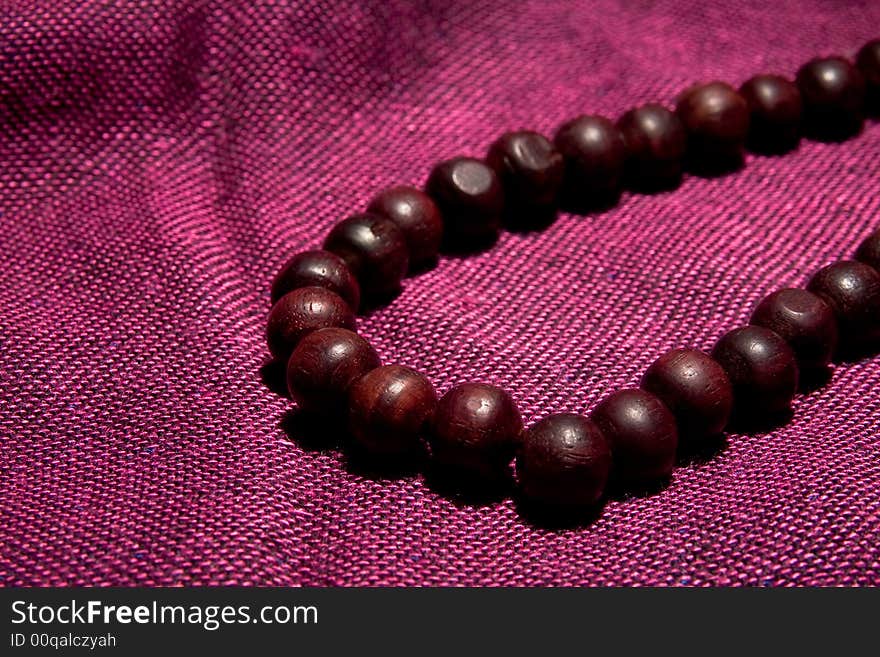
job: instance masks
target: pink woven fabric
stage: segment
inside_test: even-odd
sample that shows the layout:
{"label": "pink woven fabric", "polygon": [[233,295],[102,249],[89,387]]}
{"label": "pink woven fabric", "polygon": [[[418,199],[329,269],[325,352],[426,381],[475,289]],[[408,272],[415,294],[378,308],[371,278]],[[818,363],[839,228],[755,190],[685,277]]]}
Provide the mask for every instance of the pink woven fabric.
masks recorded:
{"label": "pink woven fabric", "polygon": [[[880,3],[819,0],[718,2],[389,0],[277,3],[178,1],[5,1],[0,10],[0,209],[0,577],[4,585],[375,585],[691,584],[811,585],[880,584],[880,358],[840,366],[827,386],[796,401],[793,422],[772,432],[732,436],[715,458],[677,469],[671,487],[651,497],[613,501],[590,527],[553,531],[524,522],[512,501],[458,506],[416,477],[383,481],[347,468],[343,454],[306,445],[282,420],[292,404],[266,388],[259,371],[267,357],[263,334],[271,276],[291,253],[318,245],[335,220],[362,208],[376,191],[393,183],[422,183],[435,160],[459,154],[479,155],[502,130],[527,126],[549,133],[566,118],[587,111],[613,116],[648,99],[670,102],[686,84],[715,77],[737,84],[758,71],[792,73],[815,54],[852,53],[880,27]],[[634,385],[655,356],[676,346],[710,347],[721,333],[744,322],[757,299],[777,287],[802,284],[820,266],[846,255],[880,222],[880,125],[841,145],[806,143],[782,158],[750,157],[744,172],[718,179],[688,178],[679,190],[655,196],[626,195],[615,209],[585,217],[565,215],[540,235],[505,235],[492,251],[467,259],[444,259],[435,270],[408,281],[400,299],[358,323],[386,360],[426,371],[441,391],[466,380],[494,381],[512,392],[529,422],[555,411],[585,412],[616,387]]]}

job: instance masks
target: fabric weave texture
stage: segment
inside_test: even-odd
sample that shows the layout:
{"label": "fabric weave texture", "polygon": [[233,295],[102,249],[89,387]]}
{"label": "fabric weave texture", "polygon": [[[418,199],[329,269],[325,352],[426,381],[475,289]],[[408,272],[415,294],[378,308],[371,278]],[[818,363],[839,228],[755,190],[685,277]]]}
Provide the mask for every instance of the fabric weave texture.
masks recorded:
{"label": "fabric weave texture", "polygon": [[[362,209],[376,191],[394,184],[423,184],[433,162],[459,154],[482,156],[493,138],[507,129],[532,128],[546,133],[580,112],[617,116],[642,101],[672,102],[685,85],[717,78],[737,85],[759,71],[787,74],[816,54],[847,54],[880,33],[880,2],[815,0],[525,1],[393,0],[270,2],[179,0],[136,2],[6,0],[0,8],[0,585],[880,585],[880,358],[841,364],[826,386],[796,399],[792,422],[772,430],[732,435],[717,455],[678,468],[669,487],[651,496],[611,500],[595,523],[571,529],[549,529],[522,519],[512,499],[484,504],[456,503],[417,476],[379,479],[352,467],[342,452],[303,440],[289,414],[293,404],[269,389],[260,374],[268,355],[263,334],[272,275],[291,253],[318,246],[335,221]],[[611,390],[635,385],[651,360],[679,345],[708,349],[722,333],[745,322],[758,299],[778,287],[803,285],[815,269],[847,255],[880,223],[880,125],[874,123],[842,145],[807,141],[784,157],[749,156],[743,171],[713,179],[688,177],[676,191],[654,195],[626,194],[615,208],[585,216],[565,215],[540,234],[504,234],[495,248],[471,258],[444,258],[435,269],[408,280],[399,299],[359,320],[359,329],[388,363],[406,364],[427,373],[439,391],[471,379],[497,383],[512,393],[529,423],[555,411],[586,412]]]}

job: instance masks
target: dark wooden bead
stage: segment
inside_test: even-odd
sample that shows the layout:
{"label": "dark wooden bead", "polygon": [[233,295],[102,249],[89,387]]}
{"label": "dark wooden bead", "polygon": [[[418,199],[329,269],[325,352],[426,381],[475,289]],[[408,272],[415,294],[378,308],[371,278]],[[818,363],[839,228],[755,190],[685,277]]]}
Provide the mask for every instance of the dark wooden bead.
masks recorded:
{"label": "dark wooden bead", "polygon": [[440,399],[430,427],[428,438],[432,459],[441,465],[458,469],[490,479],[498,479],[506,474],[522,429],[521,416],[514,402],[508,394],[495,386],[479,383],[464,383],[453,388]]}
{"label": "dark wooden bead", "polygon": [[435,262],[438,256],[443,236],[443,220],[439,209],[432,199],[422,191],[410,186],[397,186],[384,191],[374,198],[369,205],[368,211],[387,218],[392,221],[403,231],[409,250],[409,262],[411,270],[417,270]]}
{"label": "dark wooden bead", "polygon": [[285,360],[300,340],[307,334],[318,329],[330,327],[339,327],[351,330],[355,329],[355,315],[351,308],[340,296],[325,288],[312,286],[296,289],[286,294],[275,303],[268,316],[267,329],[267,342],[273,356],[280,360]]}
{"label": "dark wooden bead", "polygon": [[407,272],[409,255],[404,233],[396,224],[389,219],[372,214],[366,213],[352,216],[338,223],[331,231],[325,241],[324,248],[340,256],[358,279],[362,292],[369,297],[383,297],[391,295],[399,291],[402,279]]}
{"label": "dark wooden bead", "polygon": [[841,345],[845,350],[856,349],[864,345],[880,340],[880,273],[862,262],[852,261],[841,261],[822,268],[813,276],[808,285],[808,289],[824,299],[831,307],[838,321]]}
{"label": "dark wooden bead", "polygon": [[293,350],[287,365],[287,384],[292,399],[304,410],[315,413],[335,413],[344,412],[349,390],[355,380],[380,365],[379,356],[366,340],[351,331],[340,328],[325,328],[307,334]]}
{"label": "dark wooden bead", "polygon": [[779,75],[762,74],[752,77],[740,87],[740,93],[748,104],[750,111],[749,133],[748,141],[751,148],[758,151],[781,152],[793,148],[799,140],[803,107],[800,92],[795,83]]}
{"label": "dark wooden bead", "polygon": [[328,251],[314,250],[296,254],[286,262],[272,282],[271,297],[273,304],[287,293],[297,288],[315,286],[326,288],[342,297],[355,312],[358,308],[360,301],[360,286],[344,261],[337,255]]}
{"label": "dark wooden bead", "polygon": [[445,243],[455,249],[486,245],[497,237],[500,227],[504,202],[502,186],[494,170],[481,160],[467,157],[458,157],[439,163],[431,172],[426,185],[426,191],[440,209],[444,223]]}
{"label": "dark wooden bead", "polygon": [[735,407],[741,415],[749,417],[760,417],[786,411],[789,407],[797,388],[799,374],[795,354],[784,339],[769,329],[757,326],[746,326],[729,332],[718,341],[711,355],[724,368],[733,386]]}
{"label": "dark wooden bead", "polygon": [[688,150],[693,159],[702,164],[741,160],[743,147],[748,133],[750,112],[746,100],[729,84],[717,81],[707,83],[694,85],[686,90],[679,96],[676,108],[676,113],[682,121],[688,135]]}
{"label": "dark wooden bead", "polygon": [[691,349],[674,349],[661,356],[648,369],[642,379],[641,386],[658,397],[675,416],[681,442],[696,445],[722,432],[729,420],[733,404],[733,391],[729,378],[720,364],[703,352]]}
{"label": "dark wooden bead", "polygon": [[872,234],[861,243],[856,253],[856,260],[868,264],[880,273],[880,229]]}
{"label": "dark wooden bead", "polygon": [[563,413],[548,416],[531,427],[523,434],[522,443],[517,455],[516,466],[518,485],[524,497],[530,501],[548,505],[566,507],[579,507],[594,505],[603,494],[611,466],[611,452],[607,441],[595,423],[579,415]]}
{"label": "dark wooden bead", "polygon": [[876,39],[865,44],[858,53],[856,63],[866,82],[866,109],[873,115],[880,115],[880,39]]}
{"label": "dark wooden bead", "polygon": [[621,133],[612,122],[602,116],[584,115],[567,122],[558,129],[554,137],[554,144],[564,158],[565,166],[562,191],[562,200],[566,207],[574,209],[583,209],[607,204],[615,200],[621,188],[626,155],[626,151]]}
{"label": "dark wooden bead", "polygon": [[600,402],[594,410],[591,416],[611,446],[613,475],[620,481],[630,483],[645,483],[670,476],[674,466],[678,437],[675,417],[659,398],[648,392],[638,389],[625,389],[613,393]]}
{"label": "dark wooden bead", "polygon": [[831,57],[813,59],[799,69],[796,80],[803,99],[805,128],[809,135],[821,139],[837,140],[851,136],[860,130],[863,121],[865,94],[865,81],[860,71],[847,58],[835,56]]}
{"label": "dark wooden bead", "polygon": [[788,288],[776,291],[762,300],[756,308],[750,320],[751,324],[770,329],[784,339],[794,351],[801,371],[825,368],[830,362],[837,344],[838,336],[837,322],[832,309],[823,299],[808,290]]}
{"label": "dark wooden bead", "polygon": [[638,189],[657,189],[673,187],[679,183],[682,175],[683,161],[687,146],[687,137],[683,124],[676,114],[662,105],[651,103],[628,111],[617,121],[617,126],[623,138],[626,149],[626,175],[630,185]]}
{"label": "dark wooden bead", "polygon": [[536,132],[525,130],[505,133],[490,146],[486,159],[487,164],[494,169],[503,185],[506,211],[522,214],[533,213],[540,215],[548,211],[555,210],[564,171],[563,157],[546,137]]}
{"label": "dark wooden bead", "polygon": [[414,451],[419,447],[427,422],[433,415],[437,401],[435,390],[426,377],[412,369],[398,365],[387,365],[372,370],[354,382],[349,393],[349,425],[353,438],[363,447],[370,452],[381,454],[400,454]]}

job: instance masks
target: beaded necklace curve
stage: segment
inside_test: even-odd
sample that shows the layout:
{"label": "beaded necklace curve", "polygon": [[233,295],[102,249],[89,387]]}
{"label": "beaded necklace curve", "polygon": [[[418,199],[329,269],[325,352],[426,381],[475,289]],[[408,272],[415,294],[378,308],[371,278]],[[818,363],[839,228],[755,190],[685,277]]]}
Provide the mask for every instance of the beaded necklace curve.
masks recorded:
{"label": "beaded necklace curve", "polygon": [[476,382],[457,385],[439,397],[425,375],[402,365],[383,365],[373,347],[355,332],[355,314],[363,301],[387,300],[399,292],[403,277],[435,264],[441,250],[476,251],[493,244],[504,223],[543,229],[561,208],[601,208],[613,204],[624,187],[646,192],[676,188],[686,170],[729,171],[743,165],[743,151],[783,153],[795,147],[802,135],[839,142],[859,134],[866,114],[880,114],[880,39],[864,44],[854,62],[839,56],[812,59],[800,68],[794,81],[778,75],[756,75],[737,89],[718,81],[694,85],[680,95],[674,110],[653,102],[625,112],[616,123],[600,116],[582,115],[560,126],[552,140],[528,129],[505,133],[491,145],[484,159],[457,157],[435,165],[423,190],[403,185],[380,192],[363,212],[336,223],[320,249],[296,254],[281,268],[272,285],[267,341],[273,357],[285,365],[290,398],[307,414],[345,416],[355,445],[380,459],[424,452],[431,463],[456,474],[457,480],[508,481],[513,460],[518,494],[528,503],[572,514],[596,506],[611,479],[636,488],[669,478],[680,450],[698,448],[724,432],[734,414],[764,419],[788,410],[803,375],[826,371],[836,353],[858,351],[869,353],[880,343],[880,230],[865,238],[852,257],[820,268],[803,289],[782,288],[762,299],[747,324],[722,335],[710,354],[685,347],[662,354],[646,371],[639,386],[607,395],[588,415],[553,413],[526,429],[511,395],[496,386]]}

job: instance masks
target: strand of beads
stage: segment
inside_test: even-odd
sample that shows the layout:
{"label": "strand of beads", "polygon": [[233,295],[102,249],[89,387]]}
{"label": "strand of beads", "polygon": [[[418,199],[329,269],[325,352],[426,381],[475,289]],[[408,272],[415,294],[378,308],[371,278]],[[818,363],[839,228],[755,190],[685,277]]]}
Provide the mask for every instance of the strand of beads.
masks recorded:
{"label": "strand of beads", "polygon": [[551,140],[533,131],[508,132],[491,145],[484,160],[462,156],[439,163],[431,172],[423,191],[406,185],[388,189],[373,199],[366,211],[341,221],[330,232],[322,250],[299,253],[287,262],[274,280],[267,335],[272,356],[286,364],[287,384],[292,399],[307,413],[345,415],[356,444],[376,456],[397,456],[425,449],[434,464],[481,481],[508,479],[514,458],[519,492],[529,502],[565,509],[589,507],[603,497],[609,477],[638,487],[668,477],[682,448],[695,448],[723,432],[734,414],[764,417],[788,410],[802,374],[823,371],[840,351],[869,351],[880,342],[880,230],[861,243],[854,257],[819,269],[804,289],[781,289],[769,295],[756,307],[749,324],[723,335],[710,355],[691,349],[674,349],[651,364],[638,387],[619,391],[603,399],[588,417],[567,413],[550,415],[526,430],[514,401],[504,390],[481,382],[457,385],[439,398],[426,376],[402,365],[384,365],[370,344],[355,332],[355,313],[363,302],[387,301],[399,292],[403,278],[433,265],[443,250],[476,251],[493,244],[503,225],[539,228],[550,224],[560,208],[579,210],[602,208],[614,203],[625,185],[641,192],[675,188],[686,171],[726,171],[742,166],[744,149],[781,153],[794,147],[802,134],[825,140],[842,140],[859,133],[866,113],[880,112],[880,40],[866,43],[853,63],[842,57],[816,58],[800,68],[794,81],[775,75],[755,75],[737,90],[721,81],[695,85],[681,94],[674,110],[652,103],[628,111],[615,123],[601,116],[583,115],[562,125]]}

